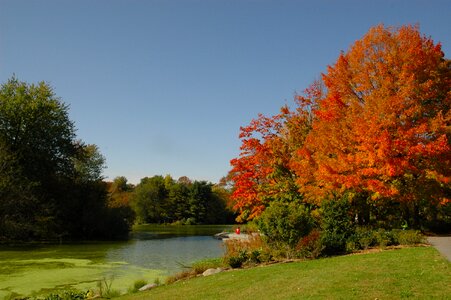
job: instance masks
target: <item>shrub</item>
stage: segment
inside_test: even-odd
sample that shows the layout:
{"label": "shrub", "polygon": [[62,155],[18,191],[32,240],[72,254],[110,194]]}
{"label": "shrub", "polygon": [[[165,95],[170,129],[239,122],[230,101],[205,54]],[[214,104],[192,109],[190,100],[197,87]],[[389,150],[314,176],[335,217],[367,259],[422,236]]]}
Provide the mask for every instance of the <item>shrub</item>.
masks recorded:
{"label": "shrub", "polygon": [[351,206],[346,195],[341,198],[326,199],[322,204],[321,224],[322,230],[321,237],[321,241],[324,247],[324,252],[327,254],[334,254],[341,253],[346,251],[346,244],[349,238],[354,234],[355,228],[353,221],[353,217],[350,213]]}
{"label": "shrub", "polygon": [[272,259],[271,251],[267,244],[263,241],[260,235],[256,233],[252,233],[254,234],[250,234],[248,239],[230,239],[225,241],[224,244],[226,249],[224,258],[224,262],[234,268],[240,267],[244,264],[249,263],[259,263],[269,261]]}
{"label": "shrub", "polygon": [[347,239],[346,246],[346,251],[351,252],[360,249],[366,249],[370,247],[377,246],[383,249],[387,246],[394,245],[413,245],[425,242],[424,241],[424,237],[419,231],[411,230],[396,230],[388,231],[381,228],[376,230],[368,227],[357,227],[354,234]]}
{"label": "shrub", "polygon": [[261,259],[263,258],[262,254],[262,250],[261,250],[256,249],[251,252],[250,251],[249,257],[249,261],[256,264],[260,263],[264,260]]}
{"label": "shrub", "polygon": [[121,291],[116,289],[111,289],[109,290],[105,293],[104,293],[102,297],[108,299],[117,297],[121,296]]}
{"label": "shrub", "polygon": [[166,277],[165,283],[168,284],[170,284],[182,279],[190,278],[196,276],[196,275],[193,270],[189,270],[178,273],[177,273],[171,276]]}
{"label": "shrub", "polygon": [[227,263],[233,268],[240,268],[249,258],[249,257],[246,250],[242,250],[239,254],[235,256],[231,256],[226,258]]}
{"label": "shrub", "polygon": [[161,281],[159,277],[158,277],[156,278],[155,278],[153,283],[158,286],[161,285]]}
{"label": "shrub", "polygon": [[103,279],[98,281],[97,285],[98,291],[98,295],[103,298],[112,298],[117,297],[121,295],[121,291],[114,289],[112,289],[113,277],[112,277],[108,279],[107,278],[103,278]]}
{"label": "shrub", "polygon": [[273,202],[262,214],[257,221],[257,226],[263,235],[265,240],[268,244],[279,245],[279,246],[286,245],[294,249],[300,238],[307,235],[311,231],[314,226],[314,221],[313,219],[307,210],[302,204],[294,203],[289,203]]}
{"label": "shrub", "polygon": [[145,280],[141,279],[140,280],[136,280],[131,288],[128,289],[129,294],[130,293],[134,293],[138,292],[139,289],[147,284],[147,282]]}
{"label": "shrub", "polygon": [[394,240],[396,244],[405,245],[413,245],[423,243],[425,239],[421,232],[416,230],[392,230],[393,234]]}
{"label": "shrub", "polygon": [[356,227],[354,235],[349,239],[353,241],[354,241],[358,244],[360,248],[365,250],[369,248],[370,246],[374,246],[375,244],[375,237],[374,233],[372,229],[368,227]]}
{"label": "shrub", "polygon": [[387,231],[381,228],[373,233],[375,234],[374,235],[377,246],[378,246],[383,249],[385,249],[386,246],[392,245],[394,244],[393,235],[391,231]]}
{"label": "shrub", "polygon": [[345,250],[347,253],[351,253],[355,251],[359,250],[359,245],[353,240],[348,240],[347,242],[346,240]]}
{"label": "shrub", "polygon": [[44,297],[45,300],[82,300],[87,298],[86,295],[86,293],[84,292],[70,290],[68,291],[64,291],[54,294],[53,293]]}
{"label": "shrub", "polygon": [[[206,270],[212,268],[224,267],[224,262],[222,258],[214,258],[212,259],[206,259],[195,262],[189,269],[175,274],[166,278],[165,283],[170,284],[175,282],[179,280],[190,278],[202,273]],[[156,285],[160,285],[160,280],[158,277],[154,282]]]}
{"label": "shrub", "polygon": [[379,247],[383,249],[390,245],[399,244],[395,240],[393,231],[388,231],[381,228],[377,229],[373,229],[369,227],[356,227],[355,232],[350,238],[349,236],[346,246],[346,251],[350,252],[361,249],[367,249],[370,247]]}
{"label": "shrub", "polygon": [[450,201],[443,203],[436,203],[432,201],[424,199],[419,202],[419,207],[421,227],[426,230],[431,231],[437,233],[451,233],[451,203]]}
{"label": "shrub", "polygon": [[264,251],[268,249],[268,245],[264,242],[259,234],[254,233],[249,235],[248,239],[228,239],[224,241],[225,251],[225,257],[232,256],[237,256],[240,252],[244,250],[250,252],[257,250]]}
{"label": "shrub", "polygon": [[321,241],[321,234],[319,230],[315,229],[309,233],[309,234],[304,237],[300,239],[296,247],[296,251],[297,250],[300,257],[314,259],[320,256],[324,248]]}
{"label": "shrub", "polygon": [[217,268],[222,267],[224,266],[223,259],[219,258],[209,258],[211,259],[206,259],[195,262],[191,267],[193,271],[197,274],[201,274],[202,273],[208,269],[213,268]]}

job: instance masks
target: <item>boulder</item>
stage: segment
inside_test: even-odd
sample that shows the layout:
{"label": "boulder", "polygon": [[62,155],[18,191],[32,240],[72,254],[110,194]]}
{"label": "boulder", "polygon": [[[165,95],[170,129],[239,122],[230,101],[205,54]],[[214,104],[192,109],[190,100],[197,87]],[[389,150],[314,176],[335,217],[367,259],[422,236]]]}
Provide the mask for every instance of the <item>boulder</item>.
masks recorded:
{"label": "boulder", "polygon": [[151,284],[147,284],[140,288],[139,287],[139,291],[144,291],[149,290],[158,286],[157,284],[153,283]]}
{"label": "boulder", "polygon": [[208,269],[201,274],[204,276],[208,276],[222,272],[223,270],[222,268],[218,268],[214,269],[215,268],[211,268],[209,269]]}
{"label": "boulder", "polygon": [[229,235],[229,233],[227,232],[220,232],[222,233],[218,233],[214,235],[214,238],[221,240],[223,239],[227,239]]}

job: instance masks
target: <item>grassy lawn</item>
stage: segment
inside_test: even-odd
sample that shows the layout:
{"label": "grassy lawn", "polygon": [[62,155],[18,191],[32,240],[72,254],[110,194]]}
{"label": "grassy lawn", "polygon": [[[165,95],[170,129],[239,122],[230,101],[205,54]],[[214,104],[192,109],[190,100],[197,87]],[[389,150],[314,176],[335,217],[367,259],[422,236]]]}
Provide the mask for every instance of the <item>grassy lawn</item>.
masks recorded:
{"label": "grassy lawn", "polygon": [[418,247],[385,251],[381,252],[328,258],[302,262],[280,264],[226,272],[207,277],[200,277],[157,288],[148,292],[125,296],[120,298],[129,300],[146,299],[293,299],[432,299],[451,299],[451,264],[445,259],[432,247]]}

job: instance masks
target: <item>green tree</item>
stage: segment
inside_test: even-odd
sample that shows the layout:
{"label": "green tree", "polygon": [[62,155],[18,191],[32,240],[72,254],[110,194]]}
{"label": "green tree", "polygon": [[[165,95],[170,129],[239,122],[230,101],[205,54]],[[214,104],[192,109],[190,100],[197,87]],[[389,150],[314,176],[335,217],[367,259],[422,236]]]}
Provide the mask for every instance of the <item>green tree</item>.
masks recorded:
{"label": "green tree", "polygon": [[355,229],[354,215],[353,215],[351,207],[351,202],[349,198],[349,193],[342,196],[334,195],[327,199],[323,200],[321,208],[321,227],[322,231],[321,236],[322,243],[325,247],[324,252],[327,254],[337,254],[345,251],[347,239],[354,233]]}
{"label": "green tree", "polygon": [[143,178],[133,191],[131,198],[131,206],[135,212],[138,223],[169,223],[180,222],[183,224],[223,224],[233,221],[233,214],[227,207],[227,201],[229,193],[224,187],[216,186],[205,181],[191,181],[188,177],[184,176],[175,182],[170,175],[166,175],[165,177],[157,176]]}
{"label": "green tree", "polygon": [[204,181],[195,181],[190,188],[190,193],[188,202],[190,209],[190,217],[193,223],[205,223],[206,219],[208,202],[210,201],[212,194],[211,189],[211,185]]}
{"label": "green tree", "polygon": [[136,187],[132,197],[132,206],[135,211],[138,222],[145,223],[158,223],[165,222],[166,216],[166,212],[164,211],[164,207],[167,196],[164,179],[162,176],[154,176],[150,178],[148,177],[143,178],[139,184]]}
{"label": "green tree", "polygon": [[68,118],[68,107],[54,93],[51,87],[43,82],[36,85],[22,82],[13,77],[0,87],[0,239],[52,239],[60,237],[79,238],[90,238],[111,237],[124,234],[129,228],[121,219],[119,214],[115,214],[107,205],[107,193],[106,186],[101,180],[101,173],[104,167],[104,159],[95,145],[86,145],[76,139],[74,123]]}
{"label": "green tree", "polygon": [[79,141],[78,146],[78,152],[77,156],[74,160],[74,165],[77,177],[82,181],[95,181],[103,179],[102,174],[105,167],[105,158],[100,152],[96,144],[85,145]]}
{"label": "green tree", "polygon": [[119,176],[115,178],[111,184],[111,188],[110,192],[114,193],[115,192],[128,192],[132,190],[133,190],[133,185],[128,183],[128,179],[126,177],[122,176]]}
{"label": "green tree", "polygon": [[0,138],[15,155],[22,168],[23,173],[30,181],[41,181],[43,176],[52,176],[56,174],[71,174],[73,170],[72,160],[78,149],[73,142],[75,138],[75,128],[68,116],[68,107],[54,93],[52,89],[48,84],[41,82],[37,85],[21,82],[13,77],[7,83],[2,85],[0,91]]}
{"label": "green tree", "polygon": [[302,204],[294,202],[289,203],[283,202],[273,201],[257,220],[257,225],[266,241],[276,247],[287,247],[293,249],[300,239],[310,233],[310,232],[314,227],[314,221],[310,214],[309,210]]}
{"label": "green tree", "polygon": [[190,209],[188,201],[189,198],[190,188],[189,184],[181,183],[175,183],[170,186],[168,200],[166,207],[169,216],[170,222],[180,221],[184,223],[190,216]]}
{"label": "green tree", "polygon": [[[14,226],[21,232],[13,235],[18,236],[40,236],[49,234],[54,231],[57,223],[55,218],[59,200],[56,196],[60,178],[72,176],[75,171],[72,161],[77,152],[77,148],[73,141],[75,137],[75,127],[68,117],[68,107],[56,97],[51,87],[43,82],[36,85],[21,82],[13,77],[0,87],[0,142],[2,146],[2,165],[9,164],[9,176],[4,177],[6,181],[0,201],[10,209],[3,211],[2,219],[11,220],[12,206],[21,207],[20,212],[13,214],[20,226]],[[11,168],[16,170],[11,174]]]}
{"label": "green tree", "polygon": [[233,211],[231,206],[229,206],[230,200],[230,196],[231,192],[223,182],[221,182],[212,186],[213,201],[212,201],[207,210],[207,223],[212,224],[221,224],[234,223],[236,217]]}
{"label": "green tree", "polygon": [[34,219],[33,210],[38,208],[36,199],[31,192],[32,185],[28,183],[26,179],[21,177],[20,166],[17,162],[16,158],[8,149],[4,142],[0,139],[0,240],[4,239],[7,237],[15,239],[22,239],[30,234],[33,230],[32,222],[30,220]]}

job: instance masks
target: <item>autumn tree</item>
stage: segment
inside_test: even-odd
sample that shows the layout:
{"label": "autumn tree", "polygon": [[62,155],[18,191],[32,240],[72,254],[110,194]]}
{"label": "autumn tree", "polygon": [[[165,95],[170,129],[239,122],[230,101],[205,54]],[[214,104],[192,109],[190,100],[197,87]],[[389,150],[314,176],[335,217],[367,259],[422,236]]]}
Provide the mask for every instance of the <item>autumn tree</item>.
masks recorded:
{"label": "autumn tree", "polygon": [[298,150],[293,164],[301,191],[313,201],[318,201],[330,192],[343,193],[347,191],[365,193],[373,199],[391,198],[404,203],[416,203],[423,199],[436,203],[449,201],[450,196],[451,154],[450,150],[451,92],[450,61],[445,59],[440,44],[436,44],[429,38],[421,35],[417,27],[405,26],[398,28],[386,28],[381,25],[373,28],[347,51],[341,54],[334,66],[329,66],[322,79],[328,91],[318,102],[313,127],[304,146]]}
{"label": "autumn tree", "polygon": [[252,219],[262,213],[266,206],[265,200],[266,194],[261,192],[261,187],[268,182],[269,176],[274,170],[271,164],[272,156],[271,148],[269,144],[271,140],[275,138],[280,130],[281,124],[277,118],[269,118],[260,114],[258,119],[252,120],[248,126],[240,128],[240,133],[239,137],[242,142],[240,156],[231,160],[232,169],[229,173],[230,178],[234,183],[234,187],[231,198],[234,203],[234,208],[239,214],[238,221],[244,221]]}
{"label": "autumn tree", "polygon": [[240,215],[239,220],[248,220],[260,215],[271,201],[283,199],[302,199],[302,203],[311,203],[319,206],[325,198],[338,199],[345,195],[352,203],[352,209],[359,210],[358,222],[368,221],[368,205],[383,205],[375,210],[387,212],[391,204],[398,203],[394,209],[404,211],[403,216],[416,225],[420,214],[433,214],[431,207],[449,206],[451,195],[450,182],[451,170],[450,127],[451,115],[450,108],[451,94],[450,61],[445,58],[440,44],[435,44],[431,38],[423,36],[415,26],[405,26],[398,28],[386,28],[381,25],[370,29],[362,39],[355,42],[347,52],[342,52],[334,65],[328,67],[327,72],[300,95],[296,96],[296,111],[290,111],[283,107],[281,114],[271,117],[260,116],[245,127],[241,128],[240,138],[242,142],[240,156],[231,161],[232,169],[228,175],[235,184],[231,199]]}
{"label": "autumn tree", "polygon": [[135,187],[131,184],[129,184],[127,178],[123,176],[119,176],[114,178],[113,182],[107,183],[108,190],[109,196],[109,207],[121,207],[130,206],[130,201],[131,195]]}
{"label": "autumn tree", "polygon": [[131,199],[134,189],[134,185],[129,183],[126,177],[122,176],[117,176],[119,177],[114,178],[113,182],[106,182],[108,197],[107,204],[108,208],[112,211],[128,224],[129,228],[133,225],[136,217],[135,213],[131,206]]}
{"label": "autumn tree", "polygon": [[267,117],[261,114],[247,126],[242,128],[239,136],[242,142],[240,156],[231,160],[232,169],[229,173],[229,178],[233,181],[234,186],[231,198],[234,208],[239,214],[237,221],[247,221],[259,216],[273,200],[292,202],[301,199],[296,182],[296,176],[290,166],[293,152],[303,145],[305,139],[311,128],[312,116],[311,111],[312,103],[305,101],[305,97],[295,96],[297,107],[295,111],[291,111],[287,106],[282,107],[280,113],[272,117]]}

